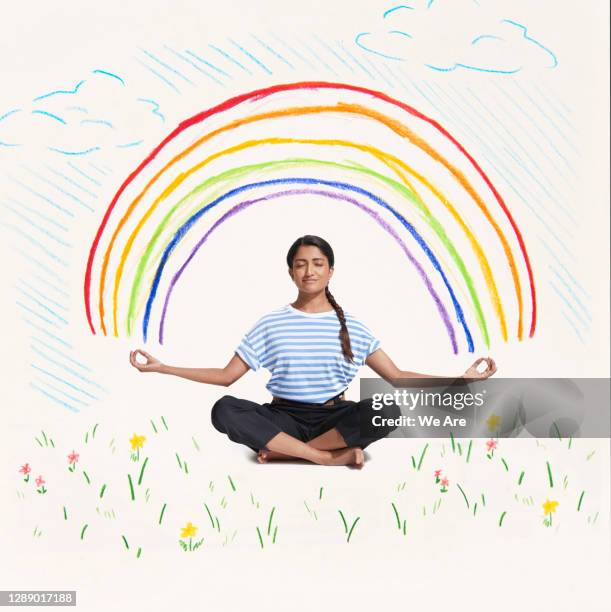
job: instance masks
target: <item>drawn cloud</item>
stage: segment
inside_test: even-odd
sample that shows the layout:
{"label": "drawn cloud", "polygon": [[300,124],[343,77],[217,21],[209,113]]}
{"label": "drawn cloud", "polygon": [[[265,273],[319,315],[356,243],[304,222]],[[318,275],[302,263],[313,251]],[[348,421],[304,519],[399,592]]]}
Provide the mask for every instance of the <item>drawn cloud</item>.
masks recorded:
{"label": "drawn cloud", "polygon": [[84,155],[102,150],[133,147],[143,143],[146,134],[150,135],[153,129],[162,125],[165,119],[157,102],[147,98],[137,98],[122,77],[104,70],[95,70],[84,79],[71,86],[41,93],[26,107],[0,111],[0,149],[25,147],[49,150],[61,155]]}
{"label": "drawn cloud", "polygon": [[358,33],[354,43],[367,52],[387,59],[419,63],[434,71],[451,72],[458,69],[499,74],[514,74],[524,69],[543,68],[554,68],[559,64],[554,52],[532,36],[527,26],[512,19],[501,18],[475,0],[415,0],[409,3],[394,5],[385,10],[376,28]]}

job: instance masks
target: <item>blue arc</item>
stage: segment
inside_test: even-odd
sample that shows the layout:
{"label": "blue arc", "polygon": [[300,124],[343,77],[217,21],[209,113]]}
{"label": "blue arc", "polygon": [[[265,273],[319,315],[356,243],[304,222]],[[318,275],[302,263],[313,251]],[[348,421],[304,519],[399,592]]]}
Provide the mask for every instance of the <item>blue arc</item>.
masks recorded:
{"label": "blue arc", "polygon": [[474,352],[473,338],[465,319],[463,310],[448,279],[443,271],[440,263],[430,248],[411,223],[384,200],[363,188],[346,183],[312,178],[282,178],[250,183],[233,189],[223,194],[195,213],[178,229],[170,242],[165,249],[159,262],[147,300],[143,322],[143,340],[147,341],[149,321],[153,303],[156,296],[163,271],[172,251],[193,225],[207,212],[225,200],[243,192],[263,187],[277,185],[320,185],[361,194],[390,212],[409,232],[427,256],[434,268],[440,275],[449,293],[458,321],[464,330],[469,352]]}

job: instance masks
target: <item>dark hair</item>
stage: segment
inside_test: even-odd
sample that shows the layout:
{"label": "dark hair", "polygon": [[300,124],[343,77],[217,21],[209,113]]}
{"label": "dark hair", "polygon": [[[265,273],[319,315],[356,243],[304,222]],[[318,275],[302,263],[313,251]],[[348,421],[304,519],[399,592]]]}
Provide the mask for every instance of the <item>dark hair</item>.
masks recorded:
{"label": "dark hair", "polygon": [[[332,248],[329,243],[320,237],[312,235],[306,235],[297,239],[291,246],[287,254],[286,260],[289,268],[293,268],[293,262],[296,254],[300,246],[314,246],[320,249],[328,260],[330,269],[334,267],[334,254]],[[340,324],[340,331],[339,336],[343,355],[350,361],[354,360],[349,334],[343,309],[338,304],[326,285],[325,290],[326,297],[336,313]]]}

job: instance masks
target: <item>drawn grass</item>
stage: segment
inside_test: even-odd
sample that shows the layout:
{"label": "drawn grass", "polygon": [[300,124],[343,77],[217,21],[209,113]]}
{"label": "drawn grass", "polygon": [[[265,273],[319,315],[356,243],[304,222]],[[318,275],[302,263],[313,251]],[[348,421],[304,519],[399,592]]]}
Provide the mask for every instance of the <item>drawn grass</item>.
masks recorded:
{"label": "drawn grass", "polygon": [[360,519],[360,517],[357,517],[352,524],[352,525],[349,529],[347,522],[343,513],[341,510],[338,510],[342,520],[345,532],[347,535],[347,542],[349,543],[356,525]]}
{"label": "drawn grass", "polygon": [[259,528],[257,525],[256,529],[258,536],[261,548],[263,549],[264,547],[263,539]]}
{"label": "drawn grass", "polygon": [[215,525],[213,517],[207,504],[205,502],[204,505],[210,519],[213,530],[215,527]]}
{"label": "drawn grass", "polygon": [[585,495],[585,491],[586,490],[582,491],[581,495],[580,495],[577,507],[577,511],[579,512],[580,511],[584,495]]}
{"label": "drawn grass", "polygon": [[554,485],[551,468],[549,461],[546,461],[547,470],[549,482],[549,486],[553,489]]}
{"label": "drawn grass", "polygon": [[164,503],[161,510],[159,517],[158,524],[161,525],[163,518],[167,505],[167,503]]}
{"label": "drawn grass", "polygon": [[268,522],[268,525],[267,534],[270,535],[271,531],[273,517],[276,507],[275,509],[275,505],[271,510]]}
{"label": "drawn grass", "polygon": [[83,471],[83,475],[86,480],[88,484],[92,484],[91,483],[90,479],[86,471]]}
{"label": "drawn grass", "polygon": [[501,527],[505,516],[507,514],[506,511],[502,511],[504,512],[500,515],[499,523],[499,527]]}
{"label": "drawn grass", "polygon": [[397,523],[398,530],[399,529],[401,529],[401,522],[399,514],[395,505],[394,502],[391,502],[391,505],[393,509]]}
{"label": "drawn grass", "polygon": [[123,535],[122,534],[122,539],[127,550],[128,548],[129,550],[129,544],[125,536]]}
{"label": "drawn grass", "polygon": [[420,458],[417,465],[417,471],[420,471],[421,465],[422,467],[423,460],[429,445],[430,444],[426,443],[421,453]]}
{"label": "drawn grass", "polygon": [[133,502],[135,499],[135,494],[133,485],[131,477],[131,475],[129,474],[127,475],[130,489],[130,495]]}
{"label": "drawn grass", "polygon": [[99,495],[100,498],[102,498],[106,489],[107,485],[105,484],[102,485]]}
{"label": "drawn grass", "polygon": [[140,475],[139,473],[138,483],[136,483],[140,486],[141,485],[145,469],[149,458],[147,457],[146,457],[141,468]]}
{"label": "drawn grass", "polygon": [[87,530],[88,526],[88,524],[85,524],[82,529],[80,535],[80,539],[83,540],[84,538],[85,531]]}
{"label": "drawn grass", "polygon": [[233,481],[233,480],[230,475],[228,475],[228,479],[232,489],[234,492],[238,490],[237,489]]}
{"label": "drawn grass", "polygon": [[472,446],[473,440],[471,440],[470,439],[469,444],[466,457],[466,463],[469,463]]}
{"label": "drawn grass", "polygon": [[521,484],[523,480],[523,476],[524,478],[525,472],[523,471],[521,471],[518,481],[517,485],[521,485]]}
{"label": "drawn grass", "polygon": [[470,508],[470,505],[466,495],[460,484],[456,483],[458,484],[456,485],[460,491],[464,499],[468,509]]}

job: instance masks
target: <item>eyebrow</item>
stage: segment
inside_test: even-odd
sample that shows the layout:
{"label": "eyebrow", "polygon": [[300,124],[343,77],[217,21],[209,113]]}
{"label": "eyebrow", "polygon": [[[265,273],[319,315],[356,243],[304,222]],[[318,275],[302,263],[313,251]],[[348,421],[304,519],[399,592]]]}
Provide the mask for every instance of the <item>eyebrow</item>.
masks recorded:
{"label": "eyebrow", "polygon": [[[301,258],[297,258],[293,261],[298,262],[306,262],[309,260]],[[313,258],[313,261],[324,261],[324,258]]]}

